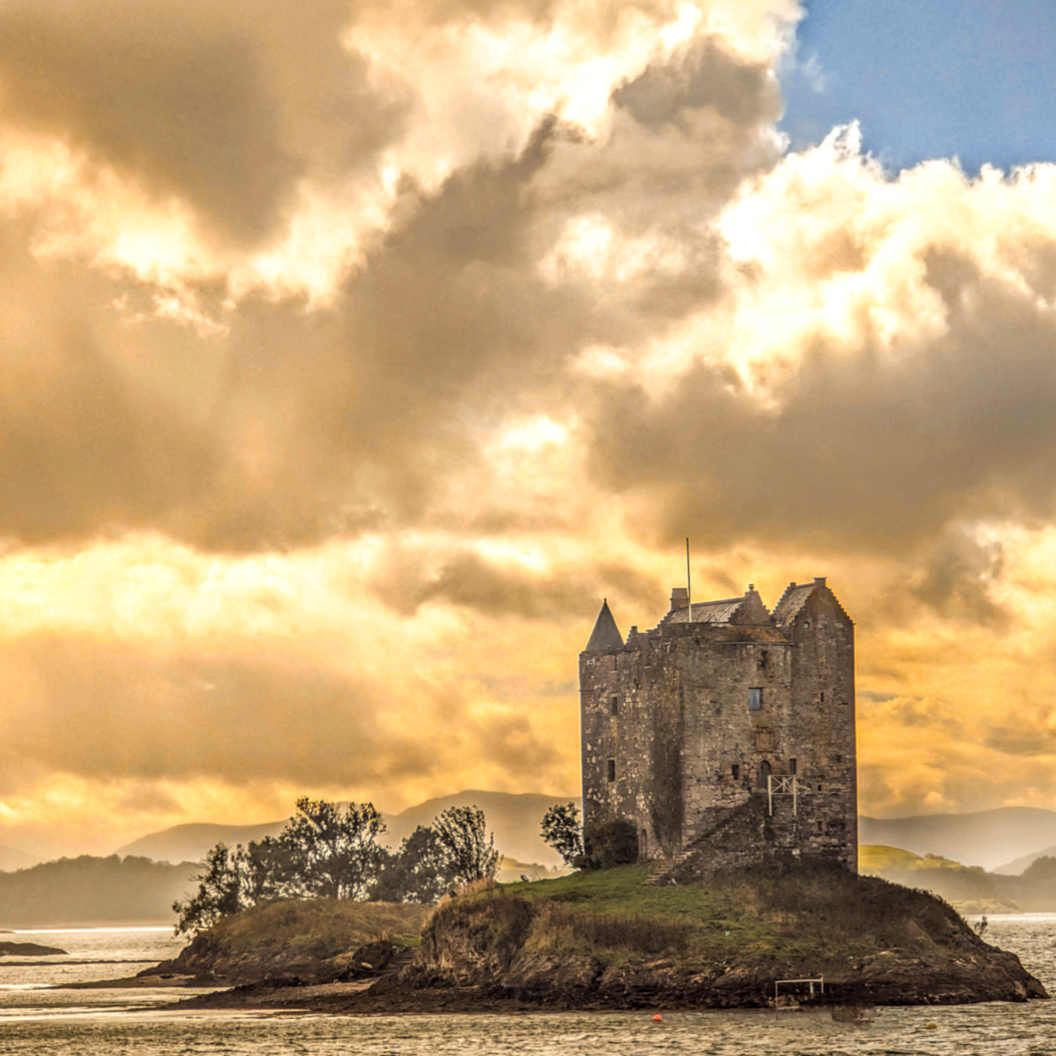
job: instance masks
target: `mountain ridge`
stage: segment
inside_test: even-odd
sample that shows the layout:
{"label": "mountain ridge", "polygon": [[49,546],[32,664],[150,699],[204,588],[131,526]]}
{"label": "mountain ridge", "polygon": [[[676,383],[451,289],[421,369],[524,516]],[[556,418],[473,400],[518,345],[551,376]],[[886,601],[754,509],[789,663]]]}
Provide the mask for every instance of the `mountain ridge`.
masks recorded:
{"label": "mountain ridge", "polygon": [[[534,793],[507,793],[468,789],[447,796],[435,797],[394,814],[383,814],[387,830],[381,842],[394,849],[419,826],[431,824],[442,811],[452,806],[477,806],[484,811],[489,830],[494,833],[496,846],[504,856],[521,862],[536,863],[550,867],[559,865],[561,860],[539,837],[541,819],[548,807],[556,803],[566,803],[571,798]],[[145,835],[114,851],[119,856],[141,856],[157,861],[199,861],[217,841],[233,846],[279,834],[286,823],[285,819],[246,826],[207,823],[186,823]]]}
{"label": "mountain ridge", "polygon": [[[859,816],[859,842],[864,845],[884,845],[902,848],[919,855],[933,854],[969,865],[978,865],[992,872],[1010,873],[1027,867],[1037,856],[1056,853],[1056,811],[1030,807],[1004,807],[978,812],[929,814],[879,820],[866,815]],[[451,806],[475,805],[484,810],[489,829],[495,834],[496,846],[508,858],[550,866],[559,865],[558,857],[538,836],[541,817],[550,804],[567,802],[572,798],[534,793],[507,793],[468,789],[445,796],[434,797],[396,813],[383,815],[387,828],[383,843],[394,848],[419,825],[429,825],[441,811]],[[200,860],[208,849],[221,840],[231,846],[279,833],[286,822],[286,818],[254,825],[225,825],[210,823],[186,823],[140,837],[115,851],[120,856],[132,855],[173,862]]]}

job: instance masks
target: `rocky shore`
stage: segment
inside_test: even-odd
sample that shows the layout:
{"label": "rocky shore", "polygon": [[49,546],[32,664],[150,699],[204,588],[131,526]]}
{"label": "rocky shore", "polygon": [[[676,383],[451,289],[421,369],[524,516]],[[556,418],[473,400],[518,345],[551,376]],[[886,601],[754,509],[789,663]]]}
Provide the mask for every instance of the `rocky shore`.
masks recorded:
{"label": "rocky shore", "polygon": [[0,941],[0,956],[52,956],[67,955],[67,950],[33,943],[22,943],[6,941]]}
{"label": "rocky shore", "polygon": [[281,1008],[342,1013],[487,1012],[546,1010],[725,1009],[772,1008],[775,980],[825,978],[824,988],[784,987],[791,1000],[805,1006],[936,1005],[1000,1000],[1017,1002],[1048,997],[1042,984],[1024,969],[1015,955],[988,944],[947,904],[926,893],[851,874],[712,878],[706,885],[661,889],[642,887],[643,869],[630,868],[529,884],[507,885],[453,899],[440,906],[424,924],[419,947],[381,938],[338,956],[306,958],[303,943],[297,952],[276,950],[267,958],[233,960],[206,932],[175,960],[150,971],[190,973],[199,986],[208,978],[242,984],[231,990],[192,999],[187,1006]]}

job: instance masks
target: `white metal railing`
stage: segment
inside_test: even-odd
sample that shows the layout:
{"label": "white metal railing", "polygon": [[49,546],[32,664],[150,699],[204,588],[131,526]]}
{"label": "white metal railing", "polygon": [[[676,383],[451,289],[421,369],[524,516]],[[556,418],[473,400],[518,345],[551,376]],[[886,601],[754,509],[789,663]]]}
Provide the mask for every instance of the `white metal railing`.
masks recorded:
{"label": "white metal railing", "polygon": [[795,775],[784,777],[776,777],[767,774],[768,814],[773,816],[774,796],[792,796],[793,814],[798,816],[798,794],[797,779]]}
{"label": "white metal railing", "polygon": [[814,979],[797,979],[775,980],[775,1009],[777,1006],[779,991],[780,985],[809,984],[809,994],[810,998],[814,998],[814,985],[819,983],[820,989],[820,993],[824,994],[824,976]]}

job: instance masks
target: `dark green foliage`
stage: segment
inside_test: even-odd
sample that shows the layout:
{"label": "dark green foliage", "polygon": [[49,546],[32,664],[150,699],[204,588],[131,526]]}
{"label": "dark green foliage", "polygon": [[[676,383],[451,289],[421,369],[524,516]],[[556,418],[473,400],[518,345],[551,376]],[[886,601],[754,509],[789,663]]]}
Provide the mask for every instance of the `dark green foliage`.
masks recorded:
{"label": "dark green foliage", "polygon": [[246,854],[240,846],[233,854],[223,843],[218,843],[207,854],[202,864],[202,872],[191,878],[199,882],[198,892],[189,899],[174,901],[172,909],[178,916],[176,933],[197,933],[211,926],[222,918],[238,912],[247,905],[244,885],[245,871],[241,864]]}
{"label": "dark green foliage", "polygon": [[570,802],[565,805],[553,805],[544,814],[541,824],[541,835],[544,841],[561,856],[566,865],[572,866],[583,854],[582,824],[579,810],[575,803]]}
{"label": "dark green foliage", "polygon": [[465,883],[494,877],[500,859],[491,834],[487,833],[484,813],[475,807],[455,807],[441,813],[434,828],[419,826],[394,855],[376,843],[386,827],[372,804],[350,804],[343,812],[337,804],[303,797],[296,802],[297,812],[278,837],[267,837],[231,851],[220,843],[209,852],[194,880],[199,883],[197,894],[173,903],[179,933],[195,933],[247,908],[280,899],[331,899],[434,903],[458,880]]}
{"label": "dark green foliage", "polygon": [[289,852],[288,859],[280,863],[288,872],[283,893],[287,897],[364,899],[381,870],[385,852],[377,845],[377,838],[386,828],[373,804],[350,804],[342,814],[338,805],[324,800],[314,801],[302,796],[296,803],[297,811],[278,838],[278,843]]}
{"label": "dark green foliage", "polygon": [[412,834],[404,840],[398,852],[388,855],[377,883],[371,893],[371,900],[386,902],[431,904],[435,902],[453,886],[455,877],[434,830],[427,826],[418,826]]}
{"label": "dark green foliage", "polygon": [[584,853],[575,863],[580,869],[607,869],[634,863],[638,860],[638,835],[634,825],[629,819],[613,817],[592,821],[585,826],[583,835]]}
{"label": "dark green foliage", "polygon": [[487,832],[484,812],[475,806],[449,808],[441,813],[437,819],[434,828],[437,842],[442,851],[447,866],[455,878],[464,883],[493,878],[498,868],[500,856],[494,845],[494,836]]}
{"label": "dark green foliage", "polygon": [[201,872],[192,878],[199,883],[197,894],[172,904],[178,917],[176,932],[195,933],[248,907],[276,899],[305,898],[366,899],[380,874],[389,853],[377,845],[377,838],[384,830],[384,823],[372,804],[350,804],[343,813],[337,804],[303,797],[296,802],[297,812],[278,837],[268,837],[231,851],[221,842],[207,853]]}

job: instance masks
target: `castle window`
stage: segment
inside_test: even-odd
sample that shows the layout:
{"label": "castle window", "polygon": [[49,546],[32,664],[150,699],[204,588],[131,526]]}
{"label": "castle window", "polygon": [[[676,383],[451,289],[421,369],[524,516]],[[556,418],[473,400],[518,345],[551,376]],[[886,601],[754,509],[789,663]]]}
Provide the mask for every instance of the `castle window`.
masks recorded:
{"label": "castle window", "polygon": [[762,688],[749,688],[748,710],[761,710],[762,704]]}
{"label": "castle window", "polygon": [[618,696],[612,696],[610,701],[611,713],[613,716],[618,714]]}
{"label": "castle window", "polygon": [[789,760],[789,774],[794,776],[797,772],[797,761],[794,757]]}
{"label": "castle window", "polygon": [[737,764],[733,764],[731,767],[731,775],[733,780],[739,780],[740,774],[740,766]]}
{"label": "castle window", "polygon": [[824,704],[825,696],[824,691],[821,691],[820,696],[820,703]]}
{"label": "castle window", "polygon": [[766,669],[768,657],[768,652],[765,650],[760,654],[757,666],[759,671],[765,671]]}
{"label": "castle window", "polygon": [[608,761],[608,781],[611,783],[616,781],[616,760],[611,758]]}

